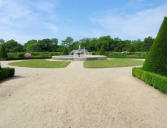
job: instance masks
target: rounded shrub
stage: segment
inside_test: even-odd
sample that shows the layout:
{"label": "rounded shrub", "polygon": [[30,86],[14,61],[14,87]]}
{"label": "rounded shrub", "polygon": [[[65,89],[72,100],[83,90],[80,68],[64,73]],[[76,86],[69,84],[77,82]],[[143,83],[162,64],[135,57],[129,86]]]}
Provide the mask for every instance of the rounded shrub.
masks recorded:
{"label": "rounded shrub", "polygon": [[24,56],[26,58],[31,58],[32,56],[32,54],[30,53],[25,53]]}
{"label": "rounded shrub", "polygon": [[13,68],[2,68],[0,71],[0,81],[4,79],[9,77],[13,77],[15,73],[15,69]]}
{"label": "rounded shrub", "polygon": [[0,45],[0,59],[6,59],[7,57],[7,53],[5,49],[4,45]]}
{"label": "rounded shrub", "polygon": [[161,26],[157,36],[152,46],[144,64],[143,67],[144,70],[156,73],[167,76],[167,17],[165,17],[163,22]]}

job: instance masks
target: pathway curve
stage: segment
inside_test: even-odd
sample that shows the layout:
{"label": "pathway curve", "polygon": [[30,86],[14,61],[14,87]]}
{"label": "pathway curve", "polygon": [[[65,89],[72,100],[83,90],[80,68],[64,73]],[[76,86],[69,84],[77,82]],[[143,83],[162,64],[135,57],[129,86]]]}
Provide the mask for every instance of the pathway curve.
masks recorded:
{"label": "pathway curve", "polygon": [[[167,128],[167,95],[165,95],[153,88],[145,84],[141,81],[131,76],[131,67],[123,68],[99,69],[84,69],[81,61],[73,61],[66,69],[37,69],[16,67],[16,78],[0,83],[0,128]],[[7,65],[8,62],[2,62],[2,65]]]}

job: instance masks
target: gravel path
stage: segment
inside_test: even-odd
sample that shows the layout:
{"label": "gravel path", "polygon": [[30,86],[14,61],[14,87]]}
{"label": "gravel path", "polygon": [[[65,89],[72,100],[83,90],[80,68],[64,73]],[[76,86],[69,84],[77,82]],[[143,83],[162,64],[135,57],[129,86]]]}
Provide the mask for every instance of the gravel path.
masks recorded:
{"label": "gravel path", "polygon": [[[153,88],[145,84],[141,81],[131,76],[131,67],[123,68],[99,69],[84,69],[81,62],[74,61],[66,69],[37,69],[16,67],[16,77],[13,79],[7,80],[0,83],[0,128],[167,128],[167,95],[165,95]],[[3,67],[9,62],[2,62]]]}

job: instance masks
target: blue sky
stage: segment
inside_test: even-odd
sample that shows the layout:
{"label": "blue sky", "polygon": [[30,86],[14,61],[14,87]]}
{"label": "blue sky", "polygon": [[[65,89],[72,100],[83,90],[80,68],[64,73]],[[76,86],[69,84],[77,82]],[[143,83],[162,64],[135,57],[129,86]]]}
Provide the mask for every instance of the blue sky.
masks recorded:
{"label": "blue sky", "polygon": [[151,36],[155,37],[162,22],[164,16],[167,16],[167,0],[102,0],[50,0],[0,0],[0,37],[6,40],[13,39],[17,40],[21,43],[24,43],[28,40],[33,39],[54,38],[58,38],[60,42],[68,36],[72,36],[76,40],[86,37],[97,37],[106,35],[110,35],[112,37],[118,37],[122,39],[142,39],[147,36]]}

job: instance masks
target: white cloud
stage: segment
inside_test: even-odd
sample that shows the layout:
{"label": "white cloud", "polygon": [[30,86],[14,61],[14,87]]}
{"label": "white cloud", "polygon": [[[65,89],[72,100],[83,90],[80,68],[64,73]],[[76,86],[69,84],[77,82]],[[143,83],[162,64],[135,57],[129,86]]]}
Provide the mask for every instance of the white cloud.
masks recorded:
{"label": "white cloud", "polygon": [[28,40],[34,38],[39,38],[46,37],[48,33],[46,32],[50,31],[54,33],[54,34],[58,32],[58,30],[57,25],[53,21],[53,16],[55,22],[57,17],[52,13],[57,6],[57,0],[54,0],[54,4],[52,0],[46,0],[48,1],[40,0],[35,1],[31,0],[28,1],[24,0],[0,0],[0,31],[0,38],[4,38],[6,40],[13,39],[17,40],[22,43],[23,43]]}
{"label": "white cloud", "polygon": [[134,14],[126,14],[122,15],[121,13],[117,14],[112,14],[112,11],[111,14],[107,14],[99,18],[100,17],[95,17],[91,18],[91,21],[101,26],[105,29],[106,33],[111,34],[109,35],[114,36],[126,39],[131,39],[144,38],[147,36],[151,36],[155,37],[162,22],[164,16],[167,16],[167,3],[164,3],[164,4],[156,8],[148,9],[138,12]]}
{"label": "white cloud", "polygon": [[47,28],[51,30],[53,34],[57,34],[58,32],[58,27],[56,25],[52,24],[44,24],[48,27]]}
{"label": "white cloud", "polygon": [[45,0],[42,1],[42,0],[36,2],[34,2],[34,6],[35,4],[36,8],[42,11],[49,12],[47,13],[53,12],[54,8],[57,8],[59,4],[58,5],[58,0],[56,0],[56,2],[53,0],[49,0],[49,2]]}

